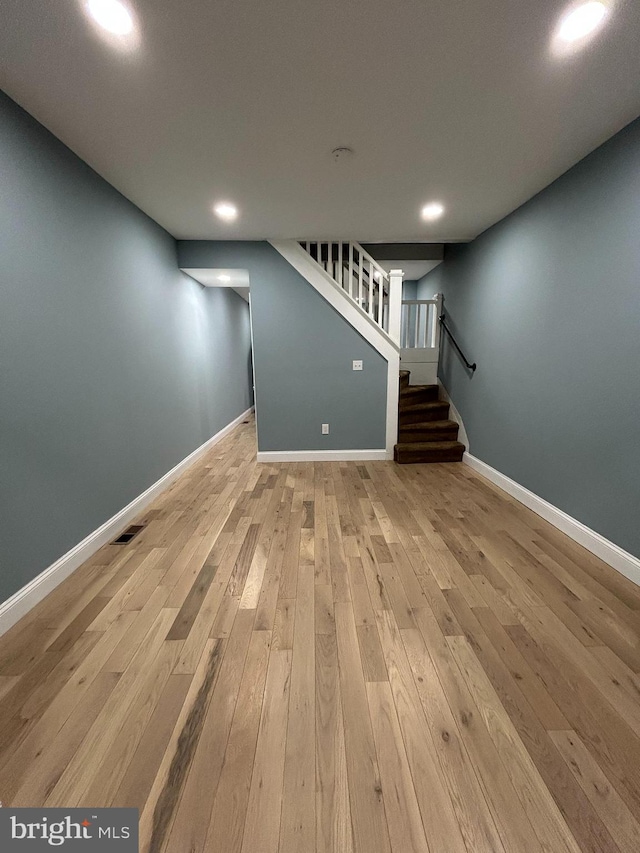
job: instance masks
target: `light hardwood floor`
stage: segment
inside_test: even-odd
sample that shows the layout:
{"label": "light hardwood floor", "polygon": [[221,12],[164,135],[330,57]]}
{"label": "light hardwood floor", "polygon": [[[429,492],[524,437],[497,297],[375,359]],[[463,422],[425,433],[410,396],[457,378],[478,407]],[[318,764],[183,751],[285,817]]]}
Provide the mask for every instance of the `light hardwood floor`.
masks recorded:
{"label": "light hardwood floor", "polygon": [[144,514],[145,528],[129,545],[107,545],[0,641],[0,799],[7,805],[95,806],[126,805],[141,809],[141,851],[174,853],[465,853],[638,853],[640,845],[640,589],[461,464],[398,466],[391,462],[257,465],[252,421],[217,445]]}

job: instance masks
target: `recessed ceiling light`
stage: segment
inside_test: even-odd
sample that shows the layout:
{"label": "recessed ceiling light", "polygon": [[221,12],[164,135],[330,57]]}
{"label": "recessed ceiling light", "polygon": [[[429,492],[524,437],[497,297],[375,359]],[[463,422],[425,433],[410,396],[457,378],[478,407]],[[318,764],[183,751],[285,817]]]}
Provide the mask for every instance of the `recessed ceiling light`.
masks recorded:
{"label": "recessed ceiling light", "polygon": [[219,218],[227,221],[231,221],[237,219],[238,211],[235,205],[227,202],[222,202],[214,205],[214,212]]}
{"label": "recessed ceiling light", "polygon": [[118,0],[87,0],[86,4],[86,8],[88,12],[98,25],[111,34],[119,36],[125,36],[131,34],[134,29],[134,21],[132,15],[125,5]]}
{"label": "recessed ceiling light", "polygon": [[591,35],[604,23],[609,11],[609,4],[596,0],[589,0],[589,2],[571,6],[564,14],[560,20],[555,33],[554,42],[561,45],[569,45],[582,40]]}
{"label": "recessed ceiling light", "polygon": [[444,206],[438,202],[433,202],[426,205],[422,208],[421,215],[423,219],[430,221],[436,220],[442,216],[444,212]]}
{"label": "recessed ceiling light", "polygon": [[218,276],[218,281],[226,283],[231,281],[231,276],[230,276],[226,274],[223,274]]}

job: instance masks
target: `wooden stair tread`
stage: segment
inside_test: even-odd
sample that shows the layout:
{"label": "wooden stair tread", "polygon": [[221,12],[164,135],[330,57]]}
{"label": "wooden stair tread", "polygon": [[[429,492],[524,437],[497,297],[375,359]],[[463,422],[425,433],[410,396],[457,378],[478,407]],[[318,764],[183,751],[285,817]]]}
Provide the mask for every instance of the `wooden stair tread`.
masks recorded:
{"label": "wooden stair tread", "polygon": [[427,391],[438,390],[439,386],[436,384],[426,384],[424,385],[410,385],[403,388],[400,392],[402,396],[410,396],[415,393]]}
{"label": "wooden stair tread", "polygon": [[461,442],[455,441],[431,441],[427,442],[410,442],[412,443],[400,442],[394,446],[399,449],[411,452],[418,452],[428,450],[457,450],[462,448],[464,451],[465,447]]}
{"label": "wooden stair tread", "polygon": [[446,401],[438,400],[428,401],[404,405],[401,401],[400,406],[400,412],[415,412],[423,410],[429,410],[446,407],[450,406]]}
{"label": "wooden stair tread", "polygon": [[428,441],[430,442],[400,443],[394,446],[394,459],[397,464],[439,463],[461,462],[465,451],[465,446],[457,441]]}
{"label": "wooden stair tread", "polygon": [[408,431],[417,432],[424,431],[435,431],[443,429],[454,429],[458,427],[458,422],[451,420],[432,420],[434,421],[415,422],[401,425],[401,431]]}

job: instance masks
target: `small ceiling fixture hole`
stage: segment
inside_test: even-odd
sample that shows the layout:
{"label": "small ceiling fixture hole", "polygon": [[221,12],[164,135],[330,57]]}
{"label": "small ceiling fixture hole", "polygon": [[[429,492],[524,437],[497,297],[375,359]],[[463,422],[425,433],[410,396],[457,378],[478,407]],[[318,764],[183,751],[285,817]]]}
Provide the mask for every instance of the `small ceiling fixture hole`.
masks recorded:
{"label": "small ceiling fixture hole", "polygon": [[353,156],[354,152],[351,148],[342,146],[337,148],[333,149],[332,154],[333,159],[337,162],[341,160],[346,160]]}

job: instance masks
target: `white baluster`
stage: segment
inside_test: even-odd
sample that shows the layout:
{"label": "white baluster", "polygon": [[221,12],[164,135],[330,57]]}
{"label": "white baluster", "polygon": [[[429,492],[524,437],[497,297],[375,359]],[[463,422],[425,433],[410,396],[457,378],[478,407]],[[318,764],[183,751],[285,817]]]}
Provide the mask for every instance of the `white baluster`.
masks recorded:
{"label": "white baluster", "polygon": [[409,349],[410,343],[410,332],[412,319],[411,318],[413,309],[411,305],[407,305],[406,326],[405,330],[405,334],[404,347]]}
{"label": "white baluster", "polygon": [[349,295],[352,299],[354,298],[353,293],[353,243],[349,243]]}

